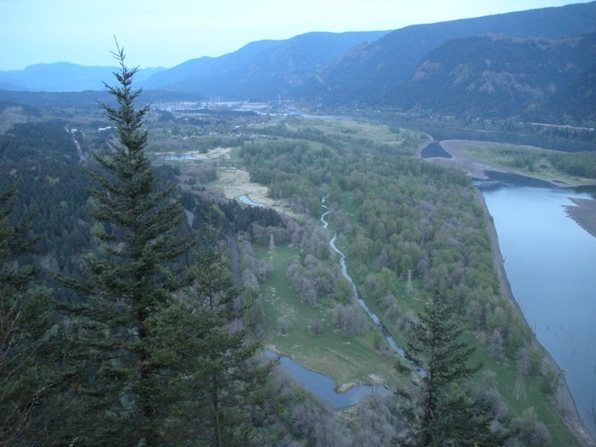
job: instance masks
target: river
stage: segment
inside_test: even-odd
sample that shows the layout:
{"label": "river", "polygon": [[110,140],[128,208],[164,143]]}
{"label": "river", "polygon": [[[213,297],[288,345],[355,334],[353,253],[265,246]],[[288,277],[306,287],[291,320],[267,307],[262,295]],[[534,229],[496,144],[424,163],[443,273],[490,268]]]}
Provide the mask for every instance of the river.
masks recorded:
{"label": "river", "polygon": [[596,240],[566,214],[564,206],[574,205],[569,198],[592,198],[589,194],[575,190],[541,186],[528,186],[502,180],[497,182],[477,182],[489,211],[493,217],[506,272],[514,295],[525,317],[540,343],[546,348],[565,374],[565,379],[586,426],[596,435],[596,428],[592,422],[592,411],[596,395]]}

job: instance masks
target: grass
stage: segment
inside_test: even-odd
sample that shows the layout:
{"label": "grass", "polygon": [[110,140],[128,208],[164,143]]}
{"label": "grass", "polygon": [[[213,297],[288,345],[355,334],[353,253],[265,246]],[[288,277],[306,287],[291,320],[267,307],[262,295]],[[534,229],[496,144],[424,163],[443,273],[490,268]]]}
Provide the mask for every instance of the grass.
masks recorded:
{"label": "grass", "polygon": [[473,159],[503,168],[515,169],[520,174],[549,181],[556,180],[571,184],[580,184],[588,182],[590,180],[570,175],[554,167],[548,158],[554,154],[560,155],[560,151],[555,151],[530,147],[491,143],[483,144],[479,143],[478,145],[469,146],[462,149],[463,154]]}
{"label": "grass", "polygon": [[535,377],[526,377],[520,383],[515,368],[510,361],[497,360],[489,354],[485,348],[481,346],[473,336],[468,335],[468,339],[476,348],[471,360],[471,364],[482,364],[483,368],[474,379],[477,384],[481,383],[483,372],[492,371],[496,373],[495,382],[496,387],[507,403],[514,416],[520,416],[529,408],[533,408],[539,421],[545,424],[551,435],[551,445],[563,446],[579,446],[578,442],[565,425],[560,413],[556,408],[556,404],[541,391],[541,385]]}
{"label": "grass", "polygon": [[[333,326],[332,303],[322,302],[313,308],[301,302],[286,277],[287,266],[294,257],[300,255],[300,251],[291,246],[278,246],[274,255],[269,254],[265,248],[255,246],[255,252],[258,257],[269,260],[274,267],[269,279],[261,286],[264,311],[267,329],[264,339],[265,343],[281,353],[287,354],[306,367],[323,373],[335,379],[340,389],[359,384],[383,383],[393,387],[404,386],[405,381],[394,368],[395,359],[392,354],[375,349],[375,338],[376,328],[363,336],[345,337]],[[290,320],[290,328],[284,336],[280,334],[278,328],[278,320],[281,316]],[[309,330],[309,323],[316,320],[321,321],[323,329],[321,334],[312,336]]]}

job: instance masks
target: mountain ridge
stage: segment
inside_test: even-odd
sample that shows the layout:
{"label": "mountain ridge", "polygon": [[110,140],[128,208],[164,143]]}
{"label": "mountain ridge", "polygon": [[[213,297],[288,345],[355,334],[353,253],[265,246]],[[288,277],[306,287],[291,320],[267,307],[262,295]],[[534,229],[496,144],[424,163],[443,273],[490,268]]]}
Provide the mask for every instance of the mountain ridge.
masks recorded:
{"label": "mountain ridge", "polygon": [[387,31],[337,33],[319,32],[305,33],[286,40],[253,42],[232,53],[215,58],[201,58],[188,61],[167,71],[158,74],[144,83],[144,87],[184,91],[199,91],[208,96],[223,96],[230,99],[244,99],[248,97],[256,97],[260,99],[274,99],[281,95],[285,96],[298,94],[301,86],[314,77],[318,71],[356,45],[382,37]]}
{"label": "mountain ridge", "polygon": [[[22,70],[0,71],[0,89],[9,90],[34,91],[57,92],[74,92],[90,90],[104,90],[103,81],[111,79],[114,72],[118,71],[118,67],[112,66],[88,66],[65,62],[56,62],[54,63],[43,63],[31,65]],[[141,80],[153,75],[164,68],[140,69],[137,75],[137,79]]]}
{"label": "mountain ridge", "polygon": [[[427,24],[412,25],[392,31],[351,32],[341,33],[311,32],[283,40],[265,40],[250,42],[236,51],[217,57],[202,57],[189,60],[172,68],[140,70],[136,83],[148,91],[173,92],[214,99],[264,101],[291,99],[320,105],[325,108],[368,107],[395,109],[403,112],[416,111],[483,117],[498,117],[544,115],[553,120],[570,119],[577,120],[596,119],[596,106],[592,106],[595,88],[595,68],[589,65],[595,53],[585,44],[581,53],[571,57],[571,45],[564,39],[575,39],[579,42],[591,33],[596,33],[596,1],[583,3]],[[0,89],[66,91],[103,89],[102,80],[111,78],[114,67],[86,67],[65,63],[36,65],[19,72],[0,72]],[[552,51],[575,68],[569,70],[559,64],[547,51]],[[484,59],[492,59],[499,69],[488,67]],[[514,39],[539,39],[521,42]],[[469,73],[462,72],[462,67],[468,67]],[[449,65],[451,72],[443,72]],[[541,73],[533,65],[541,67]]]}
{"label": "mountain ridge", "polygon": [[360,50],[357,54],[352,54],[322,74],[320,86],[312,86],[314,95],[325,101],[356,103],[369,103],[377,101],[411,76],[418,63],[428,52],[452,39],[488,34],[500,34],[516,37],[549,37],[556,38],[576,36],[596,31],[596,2],[590,2],[564,6],[538,9],[428,24],[413,25],[393,31]]}
{"label": "mountain ridge", "polygon": [[396,88],[392,95],[384,98],[385,103],[397,106],[404,110],[421,109],[461,115],[484,116],[511,116],[525,112],[536,111],[555,94],[562,95],[568,86],[591,67],[596,59],[596,32],[583,36],[560,39],[507,37],[501,36],[478,36],[452,40],[432,51],[421,61],[411,78]]}

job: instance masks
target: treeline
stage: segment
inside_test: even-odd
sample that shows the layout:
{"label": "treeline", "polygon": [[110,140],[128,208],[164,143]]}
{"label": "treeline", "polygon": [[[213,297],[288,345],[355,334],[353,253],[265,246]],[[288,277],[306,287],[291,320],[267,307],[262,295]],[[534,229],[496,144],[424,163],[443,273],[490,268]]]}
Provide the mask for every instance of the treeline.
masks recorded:
{"label": "treeline", "polygon": [[533,172],[543,170],[552,167],[567,175],[591,179],[596,179],[596,152],[560,152],[541,150],[524,150],[508,147],[499,147],[497,146],[479,150],[479,155],[483,156],[484,151],[490,151],[487,156],[499,163],[512,167]]}
{"label": "treeline", "polygon": [[33,235],[39,240],[35,247],[41,256],[35,259],[39,262],[43,262],[46,267],[56,271],[73,273],[79,271],[81,250],[90,245],[90,218],[85,204],[88,198],[89,179],[81,168],[76,148],[71,136],[65,129],[65,123],[60,121],[51,121],[42,123],[28,124],[18,124],[5,134],[0,136],[0,149],[2,162],[0,166],[0,190],[5,191],[16,185],[14,217],[19,220],[31,219]]}
{"label": "treeline", "polygon": [[[145,153],[147,135],[141,124],[147,109],[135,109],[134,100],[138,94],[129,88],[134,71],[126,69],[120,52],[121,70],[118,86],[111,90],[119,105],[105,110],[118,129],[118,141],[111,141],[111,150],[96,154],[88,166],[86,180],[76,183],[83,171],[72,141],[61,123],[17,128],[3,146],[3,192],[0,196],[0,424],[0,446],[63,445],[82,446],[103,445],[169,445],[220,446],[278,445],[285,430],[276,415],[280,401],[270,393],[269,375],[273,365],[260,360],[260,345],[245,323],[254,303],[254,294],[237,289],[230,273],[225,225],[218,229],[208,220],[217,214],[225,221],[225,212],[216,206],[204,216],[188,196],[184,200],[201,232],[191,234],[172,184],[158,179]],[[43,233],[45,225],[52,230],[53,205],[71,210],[86,209],[76,220],[91,238],[80,243],[66,234]],[[51,245],[37,257],[31,251],[37,236],[47,237],[46,244],[64,244],[70,257],[77,259],[78,269],[59,268],[43,259],[54,259]],[[67,203],[52,186],[74,181]],[[37,263],[57,281],[44,287],[44,278],[35,277]],[[274,212],[260,211],[262,224],[276,222]],[[17,179],[36,181],[40,189],[20,190],[29,186]],[[46,201],[49,217],[39,213],[40,199]],[[173,178],[174,170],[162,167],[164,179]],[[228,221],[228,228],[245,225],[241,219]],[[260,221],[253,213],[244,219]],[[46,162],[54,171],[41,169]],[[26,225],[27,218],[38,224]]]}

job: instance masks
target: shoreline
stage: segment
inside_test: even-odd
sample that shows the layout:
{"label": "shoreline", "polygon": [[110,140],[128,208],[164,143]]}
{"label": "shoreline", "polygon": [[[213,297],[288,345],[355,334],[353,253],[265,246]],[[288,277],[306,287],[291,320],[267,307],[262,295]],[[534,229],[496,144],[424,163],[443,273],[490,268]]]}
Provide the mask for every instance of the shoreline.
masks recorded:
{"label": "shoreline", "polygon": [[[542,349],[545,354],[545,359],[550,365],[561,377],[557,390],[553,397],[567,427],[583,447],[596,447],[596,441],[588,431],[586,425],[581,417],[561,369],[548,350],[541,344],[532,330],[532,344]],[[475,196],[483,211],[492,254],[493,267],[498,276],[500,293],[516,308],[528,327],[530,327],[514,295],[504,267],[504,261],[499,245],[497,232],[482,193],[478,188],[474,187]],[[446,148],[441,140],[441,145],[445,151],[451,154],[452,158],[429,158],[425,160],[457,168],[463,171],[470,177],[487,179],[485,171],[495,171],[526,176],[514,170],[503,169],[496,166],[478,162],[467,157],[463,157],[456,148],[448,144]],[[559,187],[572,187],[581,186],[550,180],[545,180],[554,186]],[[446,142],[460,145],[467,140],[450,140]],[[578,206],[569,208],[578,208],[582,206],[578,203],[574,202]],[[421,150],[417,154],[421,160]]]}
{"label": "shoreline", "polygon": [[[532,344],[542,350],[545,354],[545,359],[561,378],[556,392],[553,397],[566,425],[582,446],[587,447],[596,447],[596,442],[589,433],[581,417],[569,388],[563,374],[563,370],[559,366],[548,350],[541,344],[532,330]],[[498,235],[489,211],[481,191],[476,187],[474,187],[476,198],[483,209],[492,255],[493,267],[497,273],[499,283],[500,293],[510,301],[516,308],[528,327],[530,327],[524,314],[512,291],[504,266],[504,262],[498,241]]]}
{"label": "shoreline", "polygon": [[[439,142],[443,149],[451,155],[451,158],[436,157],[424,159],[444,165],[454,167],[463,171],[469,176],[477,179],[484,180],[488,179],[486,172],[491,171],[519,176],[533,179],[543,181],[559,188],[575,188],[590,185],[595,185],[593,181],[588,182],[572,181],[555,178],[546,178],[513,168],[498,165],[487,162],[480,161],[463,154],[463,149],[468,146],[487,142],[480,142],[472,140],[444,140]],[[529,149],[537,149],[530,146],[519,146]],[[416,155],[422,159],[420,150]]]}

